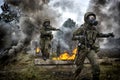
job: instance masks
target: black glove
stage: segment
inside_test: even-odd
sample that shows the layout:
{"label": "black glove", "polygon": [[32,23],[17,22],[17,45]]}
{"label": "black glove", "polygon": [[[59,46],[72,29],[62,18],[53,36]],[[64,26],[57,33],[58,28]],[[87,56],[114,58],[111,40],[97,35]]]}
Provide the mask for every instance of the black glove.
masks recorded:
{"label": "black glove", "polygon": [[112,33],[107,34],[111,37],[115,37],[116,36]]}

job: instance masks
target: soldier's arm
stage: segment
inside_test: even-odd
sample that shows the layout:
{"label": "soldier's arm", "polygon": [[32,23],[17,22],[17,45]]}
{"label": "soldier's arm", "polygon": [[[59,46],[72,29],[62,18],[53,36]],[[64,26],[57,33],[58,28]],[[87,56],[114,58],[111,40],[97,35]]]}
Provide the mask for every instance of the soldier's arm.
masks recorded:
{"label": "soldier's arm", "polygon": [[62,30],[58,29],[55,28],[50,26],[51,27],[47,28],[47,31],[59,31],[64,32]]}
{"label": "soldier's arm", "polygon": [[83,38],[85,36],[83,35],[84,31],[82,27],[81,27],[77,29],[73,34],[72,40],[79,40]]}
{"label": "soldier's arm", "polygon": [[51,26],[49,26],[51,27],[47,29],[51,30],[56,31],[61,29],[57,29]]}
{"label": "soldier's arm", "polygon": [[103,38],[114,37],[114,34],[112,33],[104,34],[102,33],[98,33],[97,37],[99,38]]}

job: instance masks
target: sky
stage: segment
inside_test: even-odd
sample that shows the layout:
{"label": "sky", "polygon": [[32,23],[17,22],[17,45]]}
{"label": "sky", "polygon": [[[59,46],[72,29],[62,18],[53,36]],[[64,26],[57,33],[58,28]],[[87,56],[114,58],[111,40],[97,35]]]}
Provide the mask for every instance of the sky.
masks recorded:
{"label": "sky", "polygon": [[[0,0],[0,6],[3,4],[3,0]],[[0,14],[2,12],[1,7],[0,9]]]}

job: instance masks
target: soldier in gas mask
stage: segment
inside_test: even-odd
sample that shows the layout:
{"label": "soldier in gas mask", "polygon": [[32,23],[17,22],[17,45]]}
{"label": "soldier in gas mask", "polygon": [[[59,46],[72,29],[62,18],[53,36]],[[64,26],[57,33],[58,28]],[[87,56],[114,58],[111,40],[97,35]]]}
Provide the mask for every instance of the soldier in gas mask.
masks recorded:
{"label": "soldier in gas mask", "polygon": [[81,72],[81,70],[82,70],[85,59],[87,57],[90,62],[90,63],[92,66],[93,80],[99,80],[100,70],[99,65],[96,58],[96,54],[99,50],[99,47],[96,39],[102,37],[102,38],[107,37],[114,37],[113,33],[104,34],[99,32],[96,27],[98,23],[98,21],[96,19],[96,15],[94,13],[90,12],[89,12],[85,14],[84,19],[85,23],[81,25],[81,27],[76,30],[73,34],[73,40],[77,40],[78,42],[78,49],[75,61],[75,63],[77,67],[77,68],[74,74],[74,78],[76,79],[80,78],[78,77]]}

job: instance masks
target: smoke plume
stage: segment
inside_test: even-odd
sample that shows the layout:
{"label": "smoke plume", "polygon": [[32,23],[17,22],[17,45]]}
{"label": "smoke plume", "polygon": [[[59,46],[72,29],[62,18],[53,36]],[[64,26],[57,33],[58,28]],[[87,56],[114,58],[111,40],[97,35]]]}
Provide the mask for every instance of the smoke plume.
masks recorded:
{"label": "smoke plume", "polygon": [[[19,9],[21,17],[20,18],[18,23],[13,23],[13,24],[9,27],[14,29],[14,31],[10,30],[7,31],[11,31],[11,34],[8,33],[6,34],[6,30],[10,28],[5,28],[5,26],[6,24],[11,25],[8,23],[5,23],[3,26],[4,30],[3,31],[5,32],[0,33],[0,35],[5,35],[9,36],[10,38],[5,39],[7,40],[11,40],[9,39],[12,38],[11,41],[11,45],[7,55],[4,55],[7,57],[8,56],[12,58],[12,57],[16,56],[17,53],[21,52],[21,51],[29,46],[30,46],[30,42],[34,39],[39,39],[37,38],[36,38],[38,34],[39,36],[39,30],[42,24],[45,19],[50,19],[50,20],[52,24],[53,25],[57,25],[56,21],[57,13],[53,10],[50,8],[48,4],[49,0],[6,0],[4,1],[8,3],[8,4],[12,6],[12,9],[16,8]],[[17,44],[12,44],[12,42],[17,42]],[[16,27],[19,27],[19,30],[16,30]],[[3,45],[8,45],[8,43],[4,43]],[[14,25],[14,27],[10,27],[13,25]],[[8,58],[4,58],[7,60],[8,60]],[[5,38],[0,38],[3,39]],[[18,36],[19,34],[19,38]],[[12,37],[10,37],[11,35]],[[10,35],[7,35],[8,34]],[[10,41],[9,42],[10,44]]]}
{"label": "smoke plume", "polygon": [[[98,17],[99,23],[99,28],[102,33],[106,33],[113,32],[115,36],[115,38],[120,38],[120,18],[117,16],[120,16],[120,1],[118,0],[91,0],[90,4],[90,8],[89,6],[88,11],[92,11],[95,12]],[[104,44],[108,43],[109,45],[109,43],[108,39],[103,39],[105,40],[101,43],[101,47],[106,47]],[[114,44],[115,40],[113,40],[113,42]],[[113,45],[116,45],[120,43],[118,43],[116,44]],[[112,43],[111,44],[112,46]]]}

